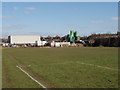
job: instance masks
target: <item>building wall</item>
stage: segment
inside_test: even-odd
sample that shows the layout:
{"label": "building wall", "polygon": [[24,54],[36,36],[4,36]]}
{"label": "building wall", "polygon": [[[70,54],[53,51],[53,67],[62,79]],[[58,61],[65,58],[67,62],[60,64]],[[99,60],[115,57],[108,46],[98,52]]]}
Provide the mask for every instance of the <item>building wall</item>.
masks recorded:
{"label": "building wall", "polygon": [[70,42],[59,42],[61,43],[61,47],[66,47],[70,46]]}
{"label": "building wall", "polygon": [[10,35],[12,36],[8,36],[10,37],[8,38],[10,42],[10,44],[24,44],[33,43],[34,45],[35,42],[40,40],[40,36],[36,35]]}

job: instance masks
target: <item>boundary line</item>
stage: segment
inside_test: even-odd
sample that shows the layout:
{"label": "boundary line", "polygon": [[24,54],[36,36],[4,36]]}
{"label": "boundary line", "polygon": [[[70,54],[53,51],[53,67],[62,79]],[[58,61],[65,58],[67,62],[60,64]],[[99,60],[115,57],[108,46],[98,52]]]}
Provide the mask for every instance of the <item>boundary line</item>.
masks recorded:
{"label": "boundary line", "polygon": [[115,69],[108,67],[106,67],[94,64],[89,64],[85,63],[81,62],[83,63],[77,62],[78,64],[82,64],[91,66],[95,66],[101,68],[113,70],[119,71],[119,69]]}
{"label": "boundary line", "polygon": [[94,64],[85,63],[81,62],[65,62],[63,63],[59,63],[47,64],[49,65],[62,64],[75,63],[85,65],[89,66],[93,66],[106,69],[118,71],[120,71],[119,69],[109,68],[111,67],[106,67]]}
{"label": "boundary line", "polygon": [[30,74],[25,71],[20,67],[16,65],[16,67],[26,74],[26,75],[38,84],[42,87],[46,89],[47,90],[47,88],[42,84],[31,76]]}

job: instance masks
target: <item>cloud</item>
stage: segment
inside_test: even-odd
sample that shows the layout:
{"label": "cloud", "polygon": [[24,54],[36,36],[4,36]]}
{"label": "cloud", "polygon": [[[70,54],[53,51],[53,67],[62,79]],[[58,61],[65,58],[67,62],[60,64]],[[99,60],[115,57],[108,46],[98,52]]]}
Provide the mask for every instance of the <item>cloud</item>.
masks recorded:
{"label": "cloud", "polygon": [[15,6],[13,8],[14,10],[18,10],[19,8]]}
{"label": "cloud", "polygon": [[32,11],[37,9],[32,7],[27,7],[24,9],[29,10],[31,10]]}
{"label": "cloud", "polygon": [[26,25],[22,24],[16,24],[12,25],[4,25],[2,26],[2,30],[20,30],[26,28]]}
{"label": "cloud", "polygon": [[12,17],[10,16],[0,16],[0,18],[4,19],[8,19]]}
{"label": "cloud", "polygon": [[101,24],[105,22],[102,20],[92,20],[91,23],[96,24]]}
{"label": "cloud", "polygon": [[28,11],[24,11],[24,14],[28,14],[27,15],[31,13]]}
{"label": "cloud", "polygon": [[112,17],[112,20],[120,20],[120,17]]}
{"label": "cloud", "polygon": [[37,8],[30,7],[26,7],[24,13],[25,14],[27,15],[31,13],[31,11],[37,10],[35,9]]}

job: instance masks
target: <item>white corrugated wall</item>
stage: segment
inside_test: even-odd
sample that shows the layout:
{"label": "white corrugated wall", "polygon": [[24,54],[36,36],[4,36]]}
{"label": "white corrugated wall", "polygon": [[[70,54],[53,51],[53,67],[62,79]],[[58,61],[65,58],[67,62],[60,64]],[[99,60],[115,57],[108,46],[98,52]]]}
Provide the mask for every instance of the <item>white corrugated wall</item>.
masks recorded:
{"label": "white corrugated wall", "polygon": [[10,44],[15,44],[13,43],[17,44],[21,44],[34,43],[37,41],[40,41],[40,36],[38,35],[11,35],[10,38]]}

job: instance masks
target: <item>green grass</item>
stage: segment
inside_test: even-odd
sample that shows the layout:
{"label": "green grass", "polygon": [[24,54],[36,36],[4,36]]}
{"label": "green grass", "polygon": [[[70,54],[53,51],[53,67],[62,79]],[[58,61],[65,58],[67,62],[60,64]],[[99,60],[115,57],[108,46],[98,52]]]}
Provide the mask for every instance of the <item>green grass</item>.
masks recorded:
{"label": "green grass", "polygon": [[[9,87],[23,88],[27,87],[31,88],[34,87],[38,88],[39,86],[16,67],[16,65],[22,65],[26,68],[23,69],[25,70],[32,75],[41,82],[47,87],[66,88],[118,88],[118,70],[117,72],[118,65],[118,49],[116,48],[103,48],[95,47],[97,48],[85,47],[80,48],[78,47],[71,47],[67,48],[63,47],[64,48],[3,48],[3,86],[4,88]],[[95,65],[103,66],[101,67],[93,66]],[[107,69],[103,67],[108,67],[112,69]],[[29,68],[28,65],[32,65]]]}

